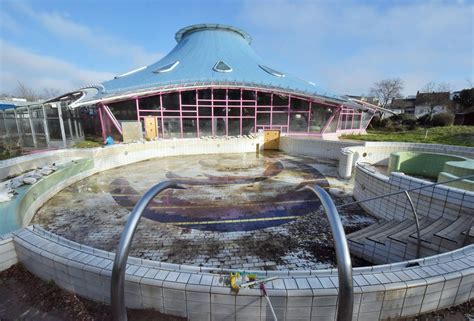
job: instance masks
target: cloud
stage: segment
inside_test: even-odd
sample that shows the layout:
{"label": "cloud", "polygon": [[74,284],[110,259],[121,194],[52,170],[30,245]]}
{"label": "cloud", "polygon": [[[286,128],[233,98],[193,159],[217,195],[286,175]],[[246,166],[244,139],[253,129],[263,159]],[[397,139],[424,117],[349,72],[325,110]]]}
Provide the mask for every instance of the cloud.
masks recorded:
{"label": "cloud", "polygon": [[293,61],[287,64],[295,74],[340,93],[366,93],[374,82],[385,78],[398,77],[405,79],[405,94],[413,94],[421,86],[429,81],[448,82],[456,89],[466,87],[466,78],[472,77],[473,64],[473,44],[472,13],[474,8],[472,4],[442,2],[416,2],[374,3],[370,6],[356,2],[298,1],[281,0],[269,2],[246,1],[239,18],[256,27],[254,46],[272,63],[279,61]]}
{"label": "cloud", "polygon": [[1,11],[0,12],[0,30],[3,32],[9,32],[15,34],[19,34],[22,30],[21,26],[10,16],[5,12]]}
{"label": "cloud", "polygon": [[29,51],[11,44],[0,38],[0,59],[1,63],[0,68],[0,87],[3,91],[13,93],[19,81],[39,92],[46,88],[51,88],[60,90],[66,92],[86,85],[95,84],[110,79],[114,76],[112,73],[89,70],[81,68],[68,62],[54,57],[41,55]]}
{"label": "cloud", "polygon": [[149,52],[144,48],[134,44],[124,39],[109,34],[103,30],[89,26],[86,26],[72,20],[67,14],[56,12],[47,12],[34,10],[26,2],[19,2],[16,6],[16,10],[35,20],[50,33],[60,38],[64,41],[71,42],[85,46],[86,48],[105,55],[126,58],[130,63],[130,67],[138,67],[153,63],[163,56],[161,53]]}

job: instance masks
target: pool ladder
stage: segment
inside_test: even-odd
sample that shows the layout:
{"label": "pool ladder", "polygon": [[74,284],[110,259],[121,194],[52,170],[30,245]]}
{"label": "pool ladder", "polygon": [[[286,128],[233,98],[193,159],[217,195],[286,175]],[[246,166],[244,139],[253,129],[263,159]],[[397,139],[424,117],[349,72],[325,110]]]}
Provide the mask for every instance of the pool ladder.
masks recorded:
{"label": "pool ladder", "polygon": [[[301,189],[308,189],[315,193],[322,203],[325,212],[328,218],[335,245],[339,281],[338,302],[338,308],[336,316],[336,321],[348,321],[352,320],[353,307],[353,290],[352,265],[347,240],[337,209],[348,206],[395,195],[403,193],[407,198],[413,213],[414,218],[417,231],[417,253],[419,256],[421,239],[418,215],[412,200],[408,192],[436,186],[461,180],[474,178],[474,174],[454,179],[413,188],[398,191],[374,197],[340,205],[336,207],[332,199],[324,189],[316,185],[314,187],[306,186]],[[118,248],[115,257],[112,271],[111,294],[111,300],[113,320],[120,321],[127,321],[126,309],[124,301],[124,284],[125,270],[131,244],[132,240],[140,219],[144,210],[157,194],[167,189],[185,189],[172,181],[163,181],[150,188],[137,203],[133,209],[122,233]]]}
{"label": "pool ladder", "polygon": [[[173,181],[163,181],[150,188],[140,199],[135,206],[132,211],[123,230],[113,264],[111,283],[111,303],[113,320],[118,321],[127,321],[126,309],[124,299],[124,294],[125,270],[132,240],[140,219],[145,209],[157,194],[167,189],[185,189]],[[339,215],[333,201],[327,192],[322,188],[317,185],[313,187],[307,186],[302,188],[311,190],[320,198],[326,214],[329,220],[335,243],[339,282],[337,321],[347,321],[352,320],[353,302],[352,267],[347,241]]]}

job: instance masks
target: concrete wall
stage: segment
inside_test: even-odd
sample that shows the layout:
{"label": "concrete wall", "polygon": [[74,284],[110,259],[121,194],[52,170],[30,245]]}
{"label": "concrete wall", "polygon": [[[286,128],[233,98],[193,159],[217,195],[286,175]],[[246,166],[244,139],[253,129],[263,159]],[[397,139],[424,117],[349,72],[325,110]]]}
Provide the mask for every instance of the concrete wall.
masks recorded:
{"label": "concrete wall", "polygon": [[378,165],[388,166],[390,154],[394,152],[405,151],[411,151],[423,153],[442,153],[451,155],[462,156],[474,159],[474,148],[469,147],[435,144],[405,143],[395,142],[364,142],[366,143],[357,144],[360,146],[351,146],[343,148],[341,152],[342,154],[339,160],[339,175],[344,178],[351,178],[353,166],[357,163],[368,163]]}
{"label": "concrete wall", "polygon": [[[410,192],[410,195],[413,200],[417,212],[420,217],[427,217],[432,219],[445,218],[453,220],[463,215],[474,217],[474,192],[459,189],[441,185],[436,186]],[[390,176],[386,176],[372,170],[362,164],[358,164],[355,171],[354,196],[355,200],[361,200],[402,190],[425,186],[432,183],[396,172],[391,173]],[[366,211],[375,216],[388,220],[395,219],[400,220],[409,219],[413,219],[413,215],[409,202],[404,194],[399,194],[390,197],[386,197],[360,204]]]}
{"label": "concrete wall", "polygon": [[[353,320],[367,321],[410,316],[460,304],[474,298],[474,244],[449,253],[406,262],[360,268],[355,268],[353,272],[354,296]],[[166,313],[186,317],[190,320],[272,320],[271,312],[259,289],[241,289],[238,294],[232,292],[224,280],[230,271],[149,261],[131,257],[128,261],[125,279],[125,300],[127,308],[151,308]],[[37,227],[29,227],[14,233],[13,238],[18,259],[34,274],[45,280],[52,280],[61,287],[96,301],[110,303],[110,283],[114,254],[72,242]],[[334,320],[337,307],[338,279],[336,269],[316,271],[262,271],[268,276],[279,276],[277,280],[267,283],[267,291],[279,320]]]}
{"label": "concrete wall", "polygon": [[15,249],[12,235],[3,235],[5,236],[0,236],[0,272],[7,269],[18,262],[17,254]]}
{"label": "concrete wall", "polygon": [[315,157],[320,157],[330,159],[339,160],[341,153],[341,149],[350,146],[357,146],[363,144],[363,142],[328,140],[323,140],[319,138],[300,137],[282,136],[280,139],[280,150],[281,150],[289,154],[294,154]]}

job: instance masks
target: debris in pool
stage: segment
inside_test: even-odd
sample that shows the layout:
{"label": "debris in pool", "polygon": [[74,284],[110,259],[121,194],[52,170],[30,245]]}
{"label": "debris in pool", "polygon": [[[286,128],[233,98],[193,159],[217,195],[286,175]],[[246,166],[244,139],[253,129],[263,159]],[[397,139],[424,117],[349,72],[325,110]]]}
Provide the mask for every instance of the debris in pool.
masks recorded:
{"label": "debris in pool", "polygon": [[34,177],[25,177],[23,180],[24,183],[30,185],[31,185],[37,182],[37,179]]}
{"label": "debris in pool", "polygon": [[29,185],[35,184],[39,180],[46,176],[48,176],[57,170],[54,162],[52,165],[46,165],[42,167],[30,171],[9,179],[1,183],[0,190],[0,203],[10,201],[16,193],[16,189],[26,184]]}

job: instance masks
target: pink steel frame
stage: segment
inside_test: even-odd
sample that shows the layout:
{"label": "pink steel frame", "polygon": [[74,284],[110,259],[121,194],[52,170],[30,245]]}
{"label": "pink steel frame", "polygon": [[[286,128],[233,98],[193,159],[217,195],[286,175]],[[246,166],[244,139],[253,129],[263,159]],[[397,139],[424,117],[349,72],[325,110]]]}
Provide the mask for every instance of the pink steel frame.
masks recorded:
{"label": "pink steel frame", "polygon": [[[204,88],[184,88],[172,91],[155,93],[133,98],[136,104],[137,120],[140,121],[147,115],[154,114],[160,118],[160,123],[161,127],[158,131],[160,137],[164,138],[165,133],[164,128],[165,119],[175,119],[179,117],[180,128],[180,136],[184,137],[183,119],[196,119],[196,137],[201,137],[200,126],[200,120],[205,119],[210,119],[212,134],[216,136],[216,126],[217,120],[225,118],[225,134],[229,135],[229,119],[239,119],[240,134],[243,134],[243,120],[254,118],[254,134],[259,129],[277,129],[285,132],[290,135],[302,135],[321,136],[326,133],[332,122],[337,121],[336,132],[363,132],[366,128],[361,128],[362,122],[362,112],[350,108],[346,108],[341,105],[332,104],[316,99],[310,99],[292,94],[280,92],[274,90],[256,89],[251,89],[239,87],[221,86],[211,86]],[[311,112],[313,105],[333,108],[333,113],[323,127],[319,132],[310,132],[311,116]],[[273,125],[274,107],[283,107],[281,106],[273,106],[274,98],[275,94],[287,96],[288,98],[287,110],[279,113],[288,113],[287,124],[283,124]],[[292,114],[307,114],[307,129],[303,132],[290,132],[290,120]],[[169,111],[164,112],[163,105],[163,95],[179,92],[179,110],[173,110],[170,116],[166,115]],[[140,109],[140,99],[154,96],[158,96],[160,101],[160,110]],[[105,128],[102,110],[106,115],[118,129],[121,132],[109,109],[105,105],[99,104],[99,115],[104,139],[105,139],[104,132]],[[296,111],[291,109],[291,100],[294,98],[303,100],[308,102],[308,110]],[[182,104],[182,92],[194,91],[196,100],[193,105]],[[257,96],[259,92],[270,94],[270,105],[258,105],[257,100]],[[350,129],[340,129],[342,115],[351,116],[352,123]],[[262,113],[270,113],[270,125],[258,124],[257,117]],[[218,100],[214,99],[214,92],[216,89],[221,90],[225,90],[225,100]],[[199,90],[211,90],[211,99],[199,99]],[[237,100],[230,100],[228,94],[230,90],[240,90],[240,98]],[[200,107],[211,107],[211,116],[200,116],[199,111]],[[256,98],[249,100],[243,100],[243,90],[254,92]],[[253,116],[243,116],[243,108],[248,108],[253,106],[255,109]],[[216,116],[214,113],[215,107],[219,107],[226,108],[225,116]],[[229,116],[230,108],[240,108],[240,117]],[[354,123],[353,120],[354,116],[360,117],[359,128],[353,128]],[[183,107],[195,107],[195,111],[183,110]],[[239,105],[229,105],[229,102],[239,103]],[[215,103],[225,101],[225,105]],[[253,103],[252,106],[244,103]],[[265,111],[259,110],[266,107]],[[179,112],[179,116],[173,114]]]}

